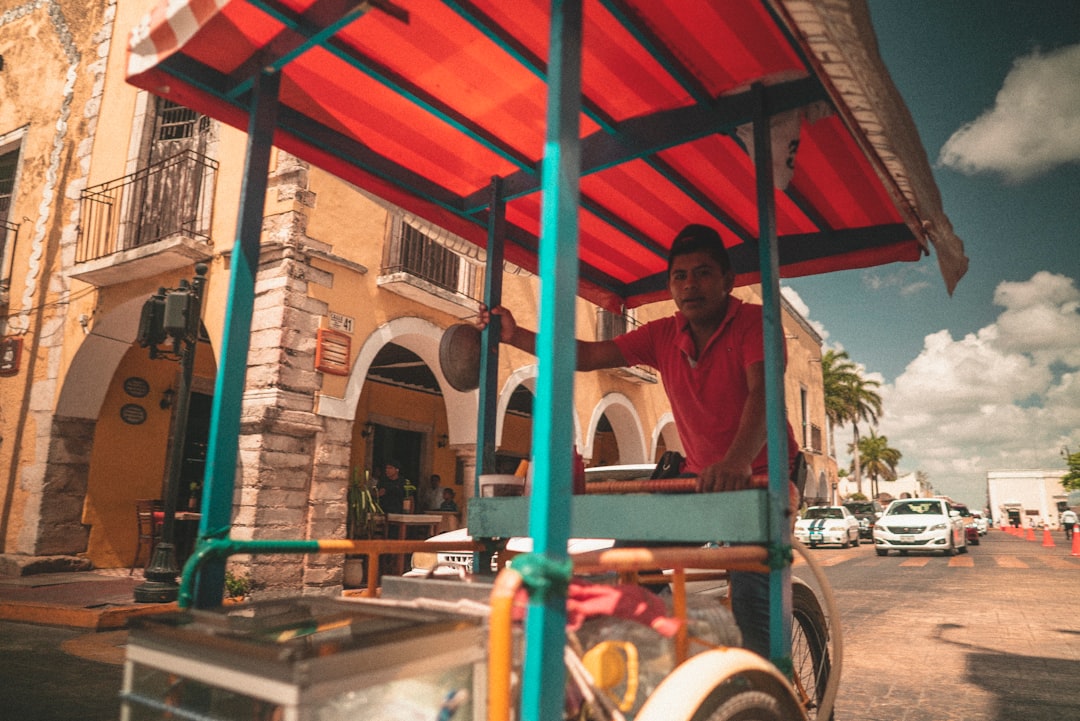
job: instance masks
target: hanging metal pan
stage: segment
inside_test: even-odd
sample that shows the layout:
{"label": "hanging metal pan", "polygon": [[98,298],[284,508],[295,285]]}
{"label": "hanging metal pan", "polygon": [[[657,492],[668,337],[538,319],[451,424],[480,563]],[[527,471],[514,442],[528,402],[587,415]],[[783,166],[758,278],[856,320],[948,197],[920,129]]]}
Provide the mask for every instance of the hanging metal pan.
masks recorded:
{"label": "hanging metal pan", "polygon": [[465,392],[477,389],[479,384],[480,344],[480,332],[474,325],[466,323],[458,323],[447,328],[442,337],[439,350],[439,360],[441,369],[448,382],[456,391]]}

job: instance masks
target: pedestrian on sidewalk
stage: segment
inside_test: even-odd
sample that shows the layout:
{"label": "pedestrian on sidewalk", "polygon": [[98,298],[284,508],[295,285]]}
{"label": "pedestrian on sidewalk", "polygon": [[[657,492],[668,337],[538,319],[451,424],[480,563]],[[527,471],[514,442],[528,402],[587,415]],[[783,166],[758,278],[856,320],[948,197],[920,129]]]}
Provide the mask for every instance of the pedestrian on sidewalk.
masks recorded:
{"label": "pedestrian on sidewalk", "polygon": [[1068,508],[1061,514],[1061,522],[1065,532],[1066,540],[1071,540],[1073,534],[1076,530],[1076,526],[1078,522],[1078,518],[1077,513],[1070,508]]}

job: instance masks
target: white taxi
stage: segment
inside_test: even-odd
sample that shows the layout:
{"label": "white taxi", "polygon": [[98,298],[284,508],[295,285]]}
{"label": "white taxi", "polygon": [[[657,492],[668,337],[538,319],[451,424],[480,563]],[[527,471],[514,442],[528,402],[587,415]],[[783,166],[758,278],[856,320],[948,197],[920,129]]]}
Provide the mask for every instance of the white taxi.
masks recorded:
{"label": "white taxi", "polygon": [[807,509],[795,524],[794,535],[797,540],[811,547],[826,544],[837,544],[844,548],[859,545],[859,522],[849,509],[843,506],[815,506]]}

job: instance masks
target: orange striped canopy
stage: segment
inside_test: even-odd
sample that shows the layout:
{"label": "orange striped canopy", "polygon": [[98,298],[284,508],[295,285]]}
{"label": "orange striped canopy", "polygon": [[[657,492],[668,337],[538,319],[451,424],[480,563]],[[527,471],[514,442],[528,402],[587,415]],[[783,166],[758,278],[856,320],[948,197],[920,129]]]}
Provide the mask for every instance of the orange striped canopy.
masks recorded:
{"label": "orange striped canopy", "polygon": [[[967,258],[945,215],[917,131],[878,54],[864,0],[834,0],[823,7],[807,0],[698,1],[694,0],[584,0],[579,228],[580,294],[612,310],[665,298],[666,251],[679,229],[691,222],[718,227],[732,254],[740,285],[757,281],[759,224],[750,133],[754,84],[762,85],[773,124],[776,223],[781,274],[789,277],[917,259],[934,248],[949,292],[966,270]],[[128,67],[130,83],[246,130],[254,76],[267,66],[281,70],[280,109],[274,144],[480,246],[486,245],[493,177],[503,179],[506,223],[505,258],[535,270],[541,211],[540,181],[544,152],[549,10],[546,0],[167,0],[133,32]]]}

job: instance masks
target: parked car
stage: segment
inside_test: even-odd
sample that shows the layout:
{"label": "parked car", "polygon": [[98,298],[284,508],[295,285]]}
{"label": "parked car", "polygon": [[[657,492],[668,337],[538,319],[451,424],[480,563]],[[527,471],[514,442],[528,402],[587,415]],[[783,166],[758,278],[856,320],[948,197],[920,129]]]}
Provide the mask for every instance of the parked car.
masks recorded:
{"label": "parked car", "polygon": [[813,547],[824,544],[839,544],[843,549],[853,545],[858,546],[860,542],[859,522],[846,506],[815,506],[807,509],[795,525],[794,533],[796,540]]}
{"label": "parked car", "polygon": [[951,509],[957,511],[964,523],[966,541],[968,545],[980,545],[980,534],[978,528],[978,524],[974,513],[965,505],[956,503],[951,503]]}
{"label": "parked car", "polygon": [[988,519],[983,516],[980,512],[973,513],[978,531],[980,536],[988,534],[990,523]]}
{"label": "parked car", "polygon": [[876,501],[849,501],[841,504],[853,514],[859,523],[859,533],[861,538],[873,539],[873,528],[877,521],[881,516],[884,510],[881,504]]}
{"label": "parked car", "polygon": [[948,500],[934,498],[896,499],[888,506],[874,528],[874,541],[877,555],[884,556],[892,549],[905,556],[912,551],[941,551],[947,556],[967,552],[965,524],[958,511],[951,508]]}
{"label": "parked car", "polygon": [[[474,554],[470,551],[442,551],[435,553],[412,553],[411,569],[404,574],[407,576],[418,576],[455,577],[473,572],[473,560]],[[569,554],[574,554],[611,548],[615,542],[611,539],[569,539],[567,549]],[[432,536],[428,541],[439,542],[457,542],[466,543],[472,539],[466,527]],[[532,551],[532,539],[528,537],[513,537],[507,542],[506,549],[514,554]],[[496,570],[498,559],[497,554],[492,557],[491,570]]]}
{"label": "parked car", "polygon": [[[473,552],[459,552],[419,553],[413,554],[411,570],[404,575],[410,576],[452,576],[473,572]],[[586,483],[604,481],[618,481],[648,479],[656,466],[652,464],[623,464],[589,468],[585,469]],[[611,539],[572,539],[568,540],[567,551],[571,554],[610,548],[615,542]],[[434,536],[429,541],[466,542],[472,539],[466,527]],[[532,539],[527,537],[513,537],[506,543],[506,550],[515,553],[532,551]],[[497,554],[492,560],[492,570],[497,566]]]}

